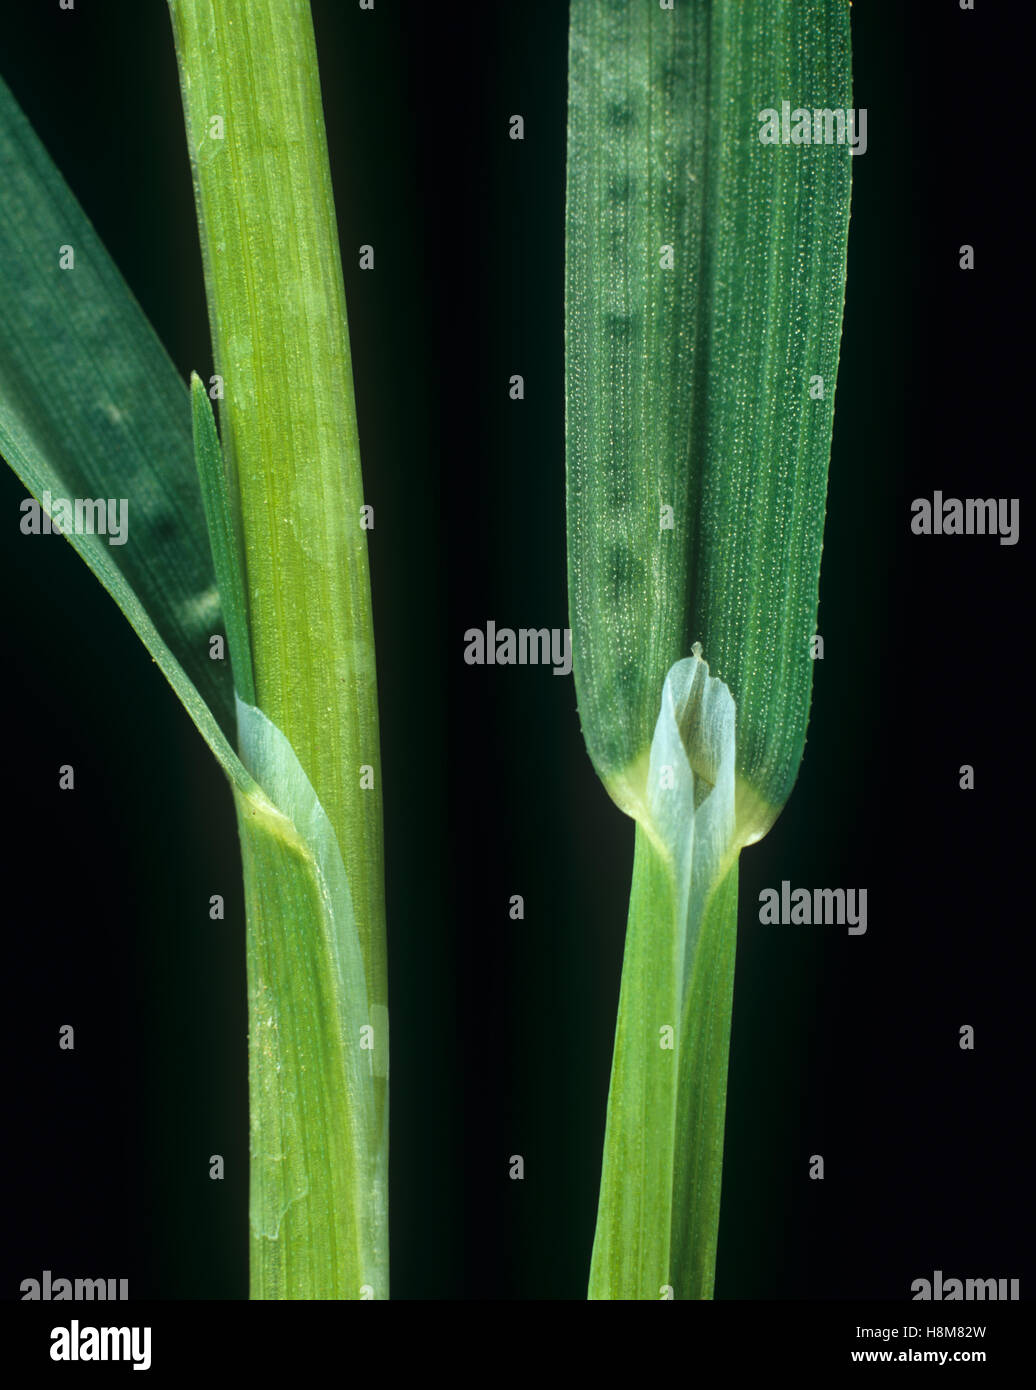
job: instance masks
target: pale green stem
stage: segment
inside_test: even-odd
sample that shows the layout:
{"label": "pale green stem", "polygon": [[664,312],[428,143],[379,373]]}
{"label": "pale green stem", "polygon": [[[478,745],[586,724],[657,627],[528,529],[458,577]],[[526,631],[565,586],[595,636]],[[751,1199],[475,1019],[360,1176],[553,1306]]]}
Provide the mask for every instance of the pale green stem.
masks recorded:
{"label": "pale green stem", "polygon": [[[195,187],[216,368],[225,386],[220,415],[229,486],[242,539],[257,706],[287,738],[333,827],[351,890],[372,1019],[381,1020],[387,1001],[381,797],[374,647],[360,461],[345,300],[309,0],[170,0]],[[271,1266],[269,1247],[261,1242],[263,1259],[253,1258],[253,1296],[306,1297]],[[248,944],[252,1034],[261,1025],[259,924],[249,923]],[[375,1078],[377,1130],[382,1133],[387,1107],[387,1077]],[[333,1296],[357,1297],[348,1270],[335,1277]],[[303,923],[262,923],[268,949],[271,932],[299,932]],[[253,1046],[250,1079],[254,1110],[262,1082]],[[345,1218],[329,1209],[320,1218],[333,1224]],[[298,1045],[306,1047],[305,1020],[299,1020]]]}
{"label": "pale green stem", "polygon": [[712,1298],[717,1244],[737,910],[737,860],[705,903],[687,998],[681,1003],[679,947],[683,911],[668,861],[638,824],[608,1107],[598,1216],[589,1283],[590,1299],[703,1299]]}

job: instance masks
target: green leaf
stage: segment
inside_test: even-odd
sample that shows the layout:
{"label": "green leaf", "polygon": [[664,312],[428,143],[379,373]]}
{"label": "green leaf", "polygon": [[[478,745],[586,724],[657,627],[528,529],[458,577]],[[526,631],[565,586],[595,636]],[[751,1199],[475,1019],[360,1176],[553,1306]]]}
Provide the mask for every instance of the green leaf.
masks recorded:
{"label": "green leaf", "polygon": [[[194,465],[187,391],[144,315],[7,88],[0,84],[0,284],[4,307],[0,319],[0,451],[36,500],[61,514],[56,499],[110,501],[126,523],[124,543],[107,531],[66,531],[67,538],[125,613],[230,776],[252,786],[227,739],[234,728],[233,688],[227,664],[209,660],[209,638],[223,624]],[[72,249],[72,269],[59,268],[62,247]],[[84,508],[81,520],[97,525],[96,513]],[[22,517],[23,530],[34,520],[28,510]]]}
{"label": "green leaf", "polygon": [[[711,1298],[717,1238],[740,849],[764,835],[791,793],[803,752],[809,707],[827,476],[845,277],[851,158],[847,143],[764,144],[760,115],[783,104],[829,113],[851,109],[849,10],[845,0],[687,0],[674,8],[571,0],[566,231],[566,426],[569,596],[577,699],[587,749],[609,794],[637,823],[637,842],[590,1289],[592,1297]],[[736,728],[720,762],[731,771],[732,795],[716,780],[715,730],[700,716],[710,702]],[[680,659],[692,648],[711,668],[699,705],[674,699],[680,681],[704,679]],[[658,1046],[662,1025],[675,1027],[672,1053]],[[672,788],[658,781],[662,766],[677,770]]]}
{"label": "green leaf", "polygon": [[[804,746],[812,677],[809,643],[815,624],[849,217],[850,157],[847,145],[763,145],[759,113],[788,99],[794,107],[846,109],[851,106],[848,5],[842,0],[765,1],[691,0],[665,12],[656,6],[574,0],[571,13],[566,254],[566,341],[569,579],[574,671],[584,737],[598,772],[619,804],[636,816],[645,799],[646,758],[666,671],[699,640],[714,675],[728,684],[738,708],[739,833],[746,843],[764,833],[791,792]],[[823,376],[824,397],[810,399],[811,378]],[[672,507],[673,529],[663,529],[663,507]]]}

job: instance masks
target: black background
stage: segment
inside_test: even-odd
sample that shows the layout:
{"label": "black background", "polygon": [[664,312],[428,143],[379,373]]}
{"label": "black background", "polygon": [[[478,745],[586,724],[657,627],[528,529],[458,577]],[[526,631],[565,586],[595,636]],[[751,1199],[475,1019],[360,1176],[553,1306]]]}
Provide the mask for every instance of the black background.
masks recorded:
{"label": "black background", "polygon": [[[1026,414],[1022,293],[1029,253],[1007,180],[1023,172],[1022,131],[1005,101],[1018,6],[854,4],[855,105],[869,109],[868,153],[854,160],[853,214],[818,628],[824,637],[805,759],[791,803],[767,839],[743,855],[717,1299],[908,1299],[911,1280],[932,1274],[1033,1279],[1029,1146],[1031,922],[1025,871],[1032,773],[1023,570],[1028,514],[1018,433]],[[467,668],[461,634],[470,625],[565,626],[562,289],[567,7],[559,1],[431,4],[313,0],[343,251],[367,499],[376,509],[371,548],[384,766],[392,1027],[391,1290],[398,1299],[579,1299],[585,1297],[632,853],[633,832],[599,787],[581,743],[573,685],[542,668]],[[229,791],[193,726],[124,619],[64,541],[19,534],[20,483],[0,475],[6,666],[5,1005],[7,1217],[0,1296],[14,1299],[27,1276],[128,1277],[133,1299],[239,1299],[247,1297],[246,1005],[240,867]],[[75,10],[13,0],[2,5],[0,68],[183,373],[213,370],[171,32],[162,0],[78,0]],[[936,489],[953,496],[1021,497],[1022,542],[911,536],[909,502]],[[780,883],[868,888],[868,933],[758,925],[758,892]],[[376,272],[359,272],[356,247],[375,245]],[[57,767],[75,766],[75,793],[58,792]],[[977,270],[957,269],[963,242],[976,245]],[[211,923],[207,903],[224,893],[229,919]],[[510,1154],[525,1155],[525,1182],[508,1180]],[[75,1052],[57,1048],[61,1024],[76,1026]],[[513,112],[525,116],[524,144],[507,139]],[[508,400],[511,373],[524,374],[526,400]],[[508,919],[510,894],[525,896],[525,922]],[[976,790],[958,790],[962,763],[975,765]],[[822,1184],[806,1177],[812,1153],[827,1162]],[[961,1024],[975,1026],[976,1051],[959,1050]],[[212,1153],[226,1158],[224,1182],[207,1177]]]}

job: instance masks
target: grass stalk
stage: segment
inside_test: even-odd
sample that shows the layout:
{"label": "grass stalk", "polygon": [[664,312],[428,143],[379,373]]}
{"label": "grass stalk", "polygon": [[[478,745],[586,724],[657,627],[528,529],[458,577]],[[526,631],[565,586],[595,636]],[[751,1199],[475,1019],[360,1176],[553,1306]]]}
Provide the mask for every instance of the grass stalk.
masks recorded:
{"label": "grass stalk", "polygon": [[[713,1295],[721,1193],[723,1123],[732,1006],[737,914],[737,867],[734,863],[711,895],[703,916],[690,987],[682,1002],[676,961],[682,929],[680,899],[666,857],[638,824],[610,1089],[599,1200],[600,1217],[595,1234],[589,1282],[590,1299],[622,1299],[635,1289],[642,1298],[671,1297],[677,1278],[683,1298],[708,1299]],[[672,1047],[665,1046],[664,1028],[672,1027]]]}
{"label": "grass stalk", "polygon": [[[374,648],[361,472],[346,307],[309,0],[170,0],[195,191],[217,375],[223,379],[220,418],[229,521],[222,529],[239,534],[250,653],[254,681],[255,705],[275,733],[253,715],[250,739],[300,769],[330,830],[322,873],[339,852],[350,901],[346,914],[358,938],[369,1033],[362,1040],[343,1025],[342,1047],[367,1049],[373,1069],[373,1134],[384,1136],[387,1116],[387,996],[380,771]],[[335,947],[313,930],[321,915],[305,893],[277,896],[281,859],[305,853],[289,839],[250,840],[256,809],[238,799],[245,842],[252,1114],[252,1292],[254,1297],[359,1297],[361,1286],[384,1296],[386,1224],[383,1189],[373,1218],[358,1220],[356,1210],[371,1206],[370,1178],[361,1143],[341,1139],[355,1123],[348,1079],[328,1045],[344,987]],[[323,1067],[329,1087],[314,1089],[288,1138],[306,1153],[290,1156],[269,1129],[280,1124],[273,1101],[285,1065],[301,1083],[305,1070]],[[264,1042],[271,1027],[279,1032],[278,1050]],[[370,1239],[380,1253],[359,1250]]]}

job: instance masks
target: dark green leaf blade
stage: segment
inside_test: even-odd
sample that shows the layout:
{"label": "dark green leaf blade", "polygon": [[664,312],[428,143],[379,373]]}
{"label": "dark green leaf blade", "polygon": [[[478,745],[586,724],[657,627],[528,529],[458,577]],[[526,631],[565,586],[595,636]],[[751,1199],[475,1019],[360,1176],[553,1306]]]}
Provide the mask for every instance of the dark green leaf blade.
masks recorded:
{"label": "dark green leaf blade", "polygon": [[[820,557],[844,286],[851,162],[848,144],[762,144],[760,113],[789,99],[793,108],[847,111],[851,104],[848,7],[843,0],[804,0],[794,5],[698,0],[673,8],[574,0],[571,12],[566,257],[566,420],[570,603],[575,677],[584,737],[598,773],[620,806],[638,817],[645,807],[646,758],[666,671],[699,640],[712,673],[728,685],[737,704],[742,839],[747,842],[765,831],[791,792],[804,746],[812,678],[809,638],[815,630]],[[809,395],[817,377],[823,377],[823,397]]]}
{"label": "dark green leaf blade", "polygon": [[848,112],[852,105],[849,5],[843,0],[803,0],[793,5],[718,3],[714,8],[712,52],[726,56],[713,92],[707,176],[709,226],[703,310],[708,327],[708,381],[698,418],[700,473],[691,626],[715,674],[731,688],[738,710],[738,769],[745,797],[740,834],[749,841],[763,834],[789,798],[802,759],[810,706],[824,519],[845,286],[852,158],[848,143],[763,144],[759,114],[788,100],[792,109]]}
{"label": "dark green leaf blade", "polygon": [[[4,83],[0,81],[0,292],[0,451],[38,501],[48,491],[52,498],[125,500],[126,543],[109,545],[110,536],[81,533],[67,537],[121,605],[183,698],[183,690],[123,599],[130,592],[160,641],[224,732],[234,737],[234,699],[229,663],[209,659],[209,637],[223,625],[194,463],[188,391],[129,289]],[[63,248],[72,248],[72,269],[58,267]]]}

